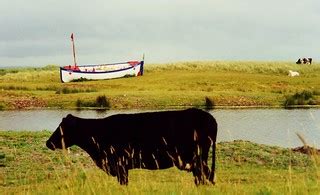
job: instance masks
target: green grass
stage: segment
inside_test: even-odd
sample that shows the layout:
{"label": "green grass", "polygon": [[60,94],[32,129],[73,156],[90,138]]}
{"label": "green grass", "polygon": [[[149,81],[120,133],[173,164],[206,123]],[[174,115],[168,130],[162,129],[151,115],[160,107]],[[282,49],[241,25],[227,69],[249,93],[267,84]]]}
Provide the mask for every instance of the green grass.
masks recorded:
{"label": "green grass", "polygon": [[[145,74],[141,77],[133,77],[110,80],[66,83],[60,83],[59,68],[52,65],[44,68],[8,69],[0,71],[0,87],[1,93],[0,102],[7,107],[3,109],[12,109],[17,108],[15,103],[23,97],[27,101],[34,101],[45,102],[38,106],[44,106],[60,108],[75,108],[76,101],[94,102],[98,96],[105,95],[110,102],[111,109],[161,109],[183,107],[206,107],[206,97],[214,102],[215,107],[241,106],[270,107],[284,107],[287,97],[306,91],[314,93],[312,104],[320,106],[320,64],[302,65],[287,62],[243,61],[202,61],[200,62],[185,62],[165,64],[145,64]],[[288,77],[288,70],[294,70],[300,73],[301,77]],[[37,107],[36,103],[32,103],[32,107]]]}
{"label": "green grass", "polygon": [[18,193],[39,194],[138,194],[210,194],[214,193],[221,194],[303,194],[307,193],[316,194],[320,193],[320,173],[319,166],[320,160],[318,156],[308,156],[304,154],[293,152],[289,149],[262,145],[241,141],[218,143],[217,148],[217,177],[215,186],[204,186],[196,187],[193,182],[192,174],[172,168],[164,170],[151,171],[145,170],[130,170],[129,175],[129,186],[120,186],[115,178],[107,175],[96,167],[88,155],[77,147],[72,147],[69,153],[61,151],[51,151],[45,147],[45,142],[51,133],[46,131],[40,132],[20,132],[0,131],[0,191],[4,194]]}

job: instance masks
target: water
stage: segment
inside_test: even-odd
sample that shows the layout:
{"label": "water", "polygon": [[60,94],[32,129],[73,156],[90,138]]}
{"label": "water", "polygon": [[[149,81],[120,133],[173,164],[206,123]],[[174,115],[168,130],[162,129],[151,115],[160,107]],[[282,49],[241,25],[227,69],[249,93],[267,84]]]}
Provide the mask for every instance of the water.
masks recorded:
{"label": "water", "polygon": [[298,110],[263,109],[257,110],[222,110],[214,111],[213,114],[216,118],[219,124],[218,139],[220,141],[245,140],[252,141],[258,143],[284,147],[295,147],[303,145],[296,134],[298,133],[303,136],[308,144],[315,147],[320,148],[320,109]]}
{"label": "water", "polygon": [[[310,146],[311,145],[320,148],[320,109],[300,109],[294,110],[272,109],[246,109],[242,110],[215,110],[210,112],[217,120],[219,126],[218,129],[218,142],[237,140],[246,140],[262,144],[285,147],[294,147],[301,146],[302,142],[298,138],[297,133],[301,134]],[[70,113],[76,116],[86,118],[101,118],[119,113],[133,113],[140,112],[136,110],[124,111],[115,111],[99,112],[95,111],[57,110],[31,110],[27,111],[0,111],[0,130],[9,130],[20,131],[25,130],[36,131],[45,130],[54,131],[65,116]]]}

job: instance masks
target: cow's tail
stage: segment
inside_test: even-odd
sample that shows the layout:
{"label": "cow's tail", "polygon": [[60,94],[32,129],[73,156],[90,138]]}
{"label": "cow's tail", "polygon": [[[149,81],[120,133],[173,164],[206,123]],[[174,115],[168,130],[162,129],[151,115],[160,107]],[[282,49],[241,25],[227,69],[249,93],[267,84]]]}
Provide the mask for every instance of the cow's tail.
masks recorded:
{"label": "cow's tail", "polygon": [[213,184],[215,184],[215,170],[216,154],[216,142],[217,132],[218,126],[216,121],[212,116],[213,121],[211,122],[210,120],[210,128],[211,126],[209,133],[210,138],[212,143],[212,164],[210,174],[208,180]]}

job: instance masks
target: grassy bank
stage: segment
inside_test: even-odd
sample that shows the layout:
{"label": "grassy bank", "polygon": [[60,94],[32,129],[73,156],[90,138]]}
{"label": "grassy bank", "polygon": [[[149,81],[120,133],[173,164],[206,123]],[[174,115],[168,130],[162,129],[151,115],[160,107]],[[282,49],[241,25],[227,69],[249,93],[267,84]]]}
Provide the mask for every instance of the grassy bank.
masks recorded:
{"label": "grassy bank", "polygon": [[0,131],[0,191],[4,194],[16,193],[67,194],[132,194],[140,193],[149,194],[157,193],[164,194],[210,194],[214,193],[225,194],[281,194],[285,193],[302,194],[309,193],[318,194],[320,190],[319,184],[320,178],[319,157],[293,152],[289,149],[260,145],[248,142],[240,141],[221,143],[217,144],[217,180],[215,186],[207,186],[195,187],[191,173],[183,172],[174,168],[156,171],[138,170],[130,170],[129,175],[129,186],[125,187],[118,184],[115,178],[108,176],[97,168],[86,154],[77,147],[72,147],[70,153],[64,153],[60,151],[51,151],[45,147],[45,143],[51,132],[14,132]]}
{"label": "grassy bank", "polygon": [[[200,62],[186,62],[167,64],[145,64],[145,75],[141,77],[127,78],[110,80],[69,83],[60,83],[58,66],[49,66],[42,68],[8,69],[0,70],[0,109],[10,109],[40,107],[71,108],[77,108],[77,102],[87,102],[79,105],[94,105],[98,96],[106,96],[111,109],[130,109],[134,108],[143,109],[156,109],[178,107],[205,107],[209,99],[213,106],[242,106],[275,107],[293,106],[297,105],[308,106],[320,105],[320,64],[304,65],[297,65],[293,63],[283,62],[235,61],[204,61]],[[311,99],[293,99],[305,91],[311,95]],[[294,70],[300,73],[301,77],[287,77],[288,70]]]}

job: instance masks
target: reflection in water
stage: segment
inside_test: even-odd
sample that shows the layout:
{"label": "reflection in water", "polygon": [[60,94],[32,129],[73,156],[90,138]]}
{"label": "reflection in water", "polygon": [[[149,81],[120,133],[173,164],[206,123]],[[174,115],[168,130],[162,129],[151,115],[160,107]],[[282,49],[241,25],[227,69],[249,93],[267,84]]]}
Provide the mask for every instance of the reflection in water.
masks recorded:
{"label": "reflection in water", "polygon": [[[218,129],[218,141],[247,140],[258,143],[286,147],[292,147],[301,146],[302,144],[296,133],[303,135],[307,142],[311,145],[320,148],[320,109],[301,109],[293,110],[271,109],[246,109],[242,110],[213,110],[211,112],[217,120],[219,126]],[[37,131],[46,129],[47,130],[54,131],[65,116],[70,113],[76,116],[86,118],[101,118],[115,114],[122,113],[135,113],[140,111],[135,110],[125,111],[114,111],[98,112],[94,111],[58,110],[31,110],[27,111],[4,111],[0,112],[0,130],[24,130]]]}

